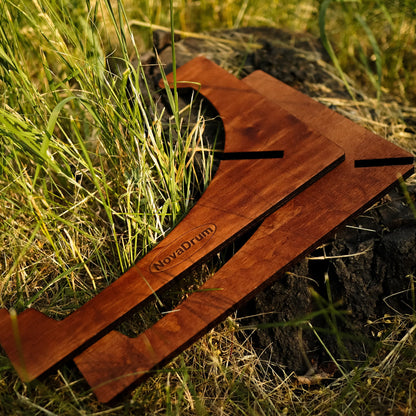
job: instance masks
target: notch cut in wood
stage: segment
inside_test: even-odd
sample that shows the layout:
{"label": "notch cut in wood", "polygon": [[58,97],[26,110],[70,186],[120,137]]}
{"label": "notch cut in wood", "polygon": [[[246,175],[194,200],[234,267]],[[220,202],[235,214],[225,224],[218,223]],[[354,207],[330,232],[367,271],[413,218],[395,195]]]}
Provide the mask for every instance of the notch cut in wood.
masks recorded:
{"label": "notch cut in wood", "polygon": [[284,157],[284,151],[275,150],[277,151],[262,151],[252,152],[254,151],[248,152],[220,152],[218,155],[219,160],[237,160],[260,159],[275,159]]}
{"label": "notch cut in wood", "polygon": [[366,167],[374,167],[389,166],[406,165],[410,165],[414,163],[414,158],[410,156],[408,157],[397,157],[377,158],[359,159],[355,160],[354,166],[357,168]]}

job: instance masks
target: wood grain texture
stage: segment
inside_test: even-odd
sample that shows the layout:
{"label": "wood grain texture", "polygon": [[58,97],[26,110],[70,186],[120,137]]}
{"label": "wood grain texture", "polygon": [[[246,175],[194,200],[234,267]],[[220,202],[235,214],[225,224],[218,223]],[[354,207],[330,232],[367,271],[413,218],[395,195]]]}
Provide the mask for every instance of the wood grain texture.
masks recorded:
{"label": "wood grain texture", "polygon": [[344,148],[347,160],[292,199],[278,210],[266,218],[246,244],[212,277],[202,287],[159,321],[136,338],[129,338],[115,331],[111,332],[75,358],[75,362],[101,402],[108,402],[127,389],[151,376],[153,370],[160,368],[223,319],[240,305],[283,274],[285,270],[323,241],[346,221],[373,203],[395,183],[398,175],[409,176],[413,171],[413,165],[354,168],[354,160],[378,157],[412,157],[408,153],[366,130],[275,79],[261,72],[256,72],[243,81],[255,88],[268,99],[279,105]]}
{"label": "wood grain texture", "polygon": [[[178,88],[191,88],[197,91],[209,100],[211,104],[215,107],[223,122],[226,138],[232,134],[233,140],[226,141],[223,152],[239,152],[284,150],[276,148],[275,138],[291,136],[295,140],[310,134],[311,129],[289,112],[270,101],[253,88],[219,67],[213,62],[201,56],[195,58],[179,68],[180,74],[177,85]],[[174,76],[170,73],[167,77],[168,83],[172,86]],[[163,87],[162,80],[159,85]]]}
{"label": "wood grain texture", "polygon": [[[66,318],[58,322],[30,308],[19,315],[17,321],[20,340],[16,343],[9,314],[0,310],[0,342],[23,381],[30,381],[55,365],[101,333],[168,283],[183,274],[289,200],[344,160],[344,151],[321,134],[315,132],[286,111],[266,101],[261,95],[211,62],[207,68],[207,60],[198,60],[193,64],[177,71],[178,79],[188,80],[190,68],[194,70],[202,90],[225,115],[226,129],[225,150],[234,152],[283,150],[285,157],[274,159],[224,160],[206,191],[188,214],[160,244],[107,288]],[[241,113],[246,118],[245,108],[254,121],[252,125],[241,128]],[[277,116],[278,125],[267,120],[263,122],[265,114]],[[233,99],[226,99],[230,93]]]}

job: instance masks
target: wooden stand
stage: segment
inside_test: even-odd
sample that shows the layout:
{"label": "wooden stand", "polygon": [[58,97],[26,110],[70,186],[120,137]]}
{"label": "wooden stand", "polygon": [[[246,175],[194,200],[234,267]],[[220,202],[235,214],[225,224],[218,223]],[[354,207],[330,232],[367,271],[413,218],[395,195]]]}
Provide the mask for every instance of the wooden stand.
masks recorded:
{"label": "wooden stand", "polygon": [[[244,83],[258,92],[274,106],[278,105],[344,149],[346,158],[344,162],[266,218],[258,229],[233,258],[202,286],[200,291],[193,293],[173,311],[136,338],[129,338],[115,331],[111,332],[75,358],[76,364],[101,402],[108,402],[127,389],[151,376],[151,371],[161,367],[213,327],[239,306],[276,279],[289,267],[322,242],[348,219],[362,211],[380,198],[394,184],[399,176],[408,177],[413,171],[412,156],[394,145],[356,125],[338,114],[262,72],[257,72],[244,79]],[[211,63],[203,58],[198,58],[180,68],[179,79],[201,82],[201,92],[208,95],[213,104],[220,108],[225,93],[203,83],[205,72],[214,73]],[[291,124],[280,124],[276,121],[275,130],[284,131],[293,138],[291,152],[305,144],[295,127],[291,136]],[[242,97],[238,101],[242,115],[236,128],[244,129],[250,121],[244,110]],[[272,180],[279,190],[289,178],[276,175]],[[240,212],[244,212],[261,194],[252,193]],[[273,125],[274,117],[271,113],[263,113],[266,125]],[[293,165],[306,164],[314,154],[303,154],[303,158]],[[322,158],[328,150],[325,145],[317,151]],[[232,120],[228,117],[224,122],[228,136],[231,132],[227,126]],[[251,149],[252,143],[248,138],[242,137],[242,141]],[[285,157],[290,150],[285,146]],[[230,185],[223,192],[234,188]],[[256,180],[264,182],[259,175]],[[307,140],[316,140],[311,135]],[[196,84],[186,84],[194,88]]]}
{"label": "wooden stand", "polygon": [[[112,284],[68,317],[58,322],[33,309],[28,309],[18,315],[14,330],[8,311],[0,310],[0,342],[23,381],[31,381],[101,334],[130,311],[147,300],[166,284],[185,273],[287,202],[344,160],[344,151],[339,146],[305,125],[287,111],[273,104],[246,83],[238,80],[210,61],[199,59],[179,69],[177,73],[179,78],[185,81],[191,79],[201,83],[200,90],[217,108],[224,120],[226,133],[225,158],[221,163],[216,175],[206,191],[189,213],[160,244]],[[257,152],[267,157],[263,159],[255,158]]]}

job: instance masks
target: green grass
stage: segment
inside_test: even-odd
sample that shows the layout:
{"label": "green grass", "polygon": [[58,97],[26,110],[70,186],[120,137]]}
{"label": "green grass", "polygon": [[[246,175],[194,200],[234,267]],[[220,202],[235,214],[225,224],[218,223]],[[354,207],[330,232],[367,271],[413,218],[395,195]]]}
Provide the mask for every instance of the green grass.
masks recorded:
{"label": "green grass", "polygon": [[[389,94],[405,104],[414,100],[415,61],[415,10],[411,0],[346,2],[325,0],[321,3],[304,1],[275,2],[248,0],[235,1],[227,0],[176,1],[171,15],[168,3],[155,0],[119,1],[57,0],[3,0],[0,7],[0,307],[15,308],[18,312],[32,306],[56,318],[65,317],[105,287],[153,247],[186,213],[212,178],[212,155],[203,138],[204,119],[201,113],[196,123],[189,123],[187,108],[179,114],[175,92],[167,109],[152,100],[141,64],[136,68],[130,63],[149,47],[150,29],[128,23],[133,21],[170,27],[172,17],[177,29],[189,32],[254,25],[269,25],[320,34],[340,74],[347,74],[379,101]],[[307,387],[297,382],[293,375],[277,375],[268,362],[268,350],[259,355],[251,346],[250,339],[235,338],[239,322],[232,318],[209,334],[134,392],[130,399],[113,406],[99,406],[87,385],[71,366],[63,366],[60,370],[29,385],[20,382],[4,355],[0,355],[0,413],[13,415],[136,414],[319,414],[360,414],[364,401],[369,409],[380,410],[379,401],[393,409],[414,409],[414,339],[403,337],[404,328],[414,328],[414,316],[401,316],[386,324],[389,330],[378,351],[368,362],[335,380]],[[116,77],[108,72],[105,60],[108,53],[116,58],[123,69]],[[409,104],[402,112],[413,112]]]}
{"label": "green grass", "polygon": [[[416,62],[414,52],[416,48],[415,31],[416,8],[413,0],[335,0],[309,1],[295,0],[285,1],[227,0],[223,1],[207,0],[194,1],[182,0],[174,2],[174,14],[177,29],[190,32],[198,32],[224,28],[234,28],[244,26],[262,26],[283,27],[297,31],[308,31],[321,38],[341,76],[345,73],[355,80],[367,92],[376,97],[382,94],[390,94],[406,103],[415,102],[416,96],[415,80]],[[170,27],[168,4],[159,0],[155,0],[151,3],[146,0],[126,1],[126,10],[132,20]],[[148,30],[138,31],[145,45],[149,46],[151,37]]]}
{"label": "green grass", "polygon": [[[61,281],[72,290],[78,286],[73,281],[75,274],[82,273],[93,290],[124,270],[139,256],[143,255],[189,209],[194,193],[202,191],[208,180],[210,158],[206,159],[207,175],[200,184],[193,169],[191,149],[203,149],[198,125],[176,131],[179,140],[173,141],[164,134],[177,129],[177,125],[164,126],[156,105],[149,95],[145,104],[146,85],[142,86],[142,68],[133,68],[128,62],[126,49],[120,48],[127,65],[121,79],[116,80],[107,74],[103,57],[103,42],[98,32],[98,7],[90,10],[89,20],[78,17],[79,22],[64,13],[68,10],[45,3],[47,19],[38,24],[38,11],[27,3],[20,7],[6,1],[2,17],[3,53],[2,82],[3,90],[0,120],[2,139],[2,179],[5,186],[2,193],[2,215],[6,215],[2,223],[5,246],[21,254],[4,259],[5,276],[2,280],[2,304],[20,303],[23,308],[33,303],[27,279],[33,278],[42,268],[55,275],[54,291]],[[134,87],[134,99],[130,106],[126,87],[127,81]],[[123,46],[124,29],[119,29],[114,17],[114,26]],[[19,269],[25,270],[18,283],[10,278]],[[86,7],[79,4],[76,11],[87,16]],[[9,300],[7,295],[16,283],[18,287]],[[10,230],[16,230],[16,238],[9,242]],[[26,262],[31,263],[28,269],[23,266]],[[33,268],[33,256],[38,267]],[[33,296],[39,297],[37,287]],[[47,292],[52,288],[41,288]]]}

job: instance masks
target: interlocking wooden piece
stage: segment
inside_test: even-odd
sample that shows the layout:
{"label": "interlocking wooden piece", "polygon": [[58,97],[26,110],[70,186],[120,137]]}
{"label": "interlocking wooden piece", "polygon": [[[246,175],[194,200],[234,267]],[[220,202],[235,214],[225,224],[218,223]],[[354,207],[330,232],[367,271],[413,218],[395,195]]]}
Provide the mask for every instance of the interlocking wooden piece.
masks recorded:
{"label": "interlocking wooden piece", "polygon": [[108,287],[80,308],[61,321],[56,321],[33,309],[24,310],[17,318],[18,331],[14,331],[8,311],[0,310],[0,342],[23,381],[30,381],[52,367],[100,334],[134,308],[140,305],[173,279],[180,276],[286,202],[344,160],[344,152],[340,147],[308,127],[285,110],[269,102],[260,94],[213,63],[202,58],[179,69],[177,74],[179,79],[185,81],[194,79],[201,83],[200,89],[215,106],[224,120],[226,133],[225,154],[236,155],[238,151],[253,156],[253,152],[283,152],[283,158],[223,160],[213,180],[198,202],[189,213],[160,244]]}
{"label": "interlocking wooden piece", "polygon": [[[168,314],[136,338],[129,338],[115,331],[111,332],[74,359],[76,364],[101,402],[108,402],[125,390],[151,376],[151,371],[161,367],[222,320],[240,305],[277,278],[291,265],[331,235],[338,227],[376,201],[395,184],[398,176],[408,177],[413,171],[411,155],[302,94],[262,72],[255,72],[243,80],[250,86],[344,148],[347,160],[265,219],[258,229],[243,247],[212,277],[200,288]],[[390,159],[403,161],[405,165],[391,165],[371,167],[355,167],[357,160],[369,160],[384,159],[384,165]]]}

